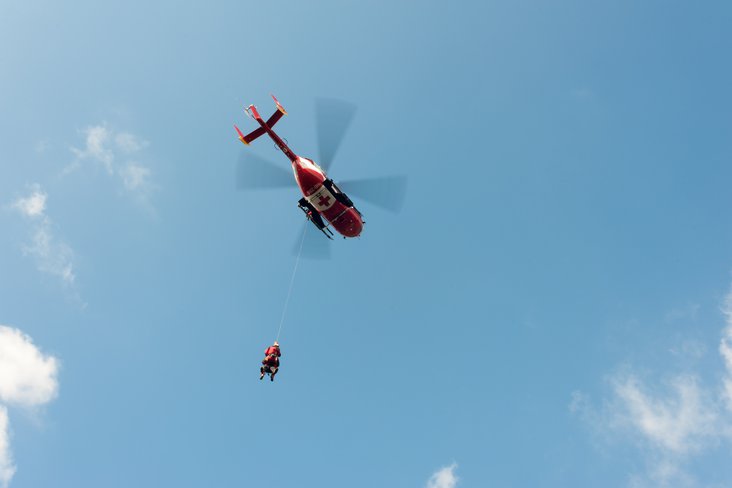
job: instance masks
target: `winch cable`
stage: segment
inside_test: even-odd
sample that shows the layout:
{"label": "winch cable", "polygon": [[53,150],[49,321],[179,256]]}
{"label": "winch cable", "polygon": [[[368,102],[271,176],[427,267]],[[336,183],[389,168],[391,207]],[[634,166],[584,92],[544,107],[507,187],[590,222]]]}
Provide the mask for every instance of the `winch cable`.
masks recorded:
{"label": "winch cable", "polygon": [[282,312],[277,334],[276,340],[278,343],[284,322],[294,283],[295,278],[299,263],[303,248],[303,246],[307,231],[307,226],[304,226],[294,267],[291,278],[287,295]]}

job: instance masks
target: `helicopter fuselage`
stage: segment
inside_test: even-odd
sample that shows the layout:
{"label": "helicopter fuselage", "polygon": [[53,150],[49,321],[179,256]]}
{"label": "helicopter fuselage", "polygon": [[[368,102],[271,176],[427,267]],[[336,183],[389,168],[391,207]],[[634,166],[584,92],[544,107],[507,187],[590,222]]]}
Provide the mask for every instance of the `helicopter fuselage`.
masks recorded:
{"label": "helicopter fuselage", "polygon": [[309,159],[296,155],[288,146],[274,131],[272,127],[286,112],[275,98],[275,102],[278,109],[266,123],[259,114],[255,106],[251,104],[246,111],[259,123],[260,128],[245,136],[236,128],[240,140],[247,145],[253,140],[265,133],[273,140],[275,144],[290,160],[296,181],[304,197],[298,204],[310,220],[322,231],[328,235],[323,227],[322,217],[328,221],[332,227],[343,236],[350,238],[359,236],[363,230],[364,222],[361,214],[354,206],[352,202],[315,162]]}

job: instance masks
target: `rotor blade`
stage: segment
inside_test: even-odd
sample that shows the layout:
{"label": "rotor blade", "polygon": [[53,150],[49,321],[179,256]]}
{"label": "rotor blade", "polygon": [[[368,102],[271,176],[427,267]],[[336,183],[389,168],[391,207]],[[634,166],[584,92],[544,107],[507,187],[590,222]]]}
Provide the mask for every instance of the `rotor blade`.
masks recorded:
{"label": "rotor blade", "polygon": [[401,210],[406,192],[407,182],[407,178],[404,174],[386,177],[368,178],[342,181],[337,184],[348,194],[351,194],[368,202],[383,208],[392,212],[398,212]]}
{"label": "rotor blade", "polygon": [[236,179],[237,188],[245,190],[256,189],[266,189],[292,187],[295,183],[293,173],[273,163],[250,152],[242,151],[238,159]]}
{"label": "rotor blade", "polygon": [[347,130],[355,114],[356,106],[348,102],[336,99],[318,98],[316,101],[316,119],[319,150],[320,159],[317,163],[328,172],[334,157]]}
{"label": "rotor blade", "polygon": [[308,229],[302,229],[298,234],[298,238],[292,249],[293,255],[297,255],[300,250],[300,237],[305,230],[306,234],[302,246],[301,254],[304,258],[316,260],[326,260],[330,258],[331,251],[330,240],[328,239],[312,225],[310,221],[305,221],[303,225],[308,226]]}

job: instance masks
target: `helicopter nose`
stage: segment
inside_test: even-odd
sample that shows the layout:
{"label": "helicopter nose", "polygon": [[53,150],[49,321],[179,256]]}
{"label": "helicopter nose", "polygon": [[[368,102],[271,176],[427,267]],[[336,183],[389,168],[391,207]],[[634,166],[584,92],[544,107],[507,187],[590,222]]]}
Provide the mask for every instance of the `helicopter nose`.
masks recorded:
{"label": "helicopter nose", "polygon": [[363,229],[363,222],[359,214],[355,209],[351,208],[332,223],[335,226],[339,233],[346,237],[352,238],[357,237],[360,235]]}

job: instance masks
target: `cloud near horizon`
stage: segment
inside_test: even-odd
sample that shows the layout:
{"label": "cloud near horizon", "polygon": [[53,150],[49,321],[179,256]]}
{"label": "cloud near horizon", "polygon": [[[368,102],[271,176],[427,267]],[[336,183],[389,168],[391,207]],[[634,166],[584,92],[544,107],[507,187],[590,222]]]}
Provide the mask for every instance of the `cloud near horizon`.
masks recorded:
{"label": "cloud near horizon", "polygon": [[6,488],[16,472],[16,467],[13,461],[10,444],[8,411],[6,405],[24,409],[33,409],[44,405],[53,400],[58,394],[58,375],[59,363],[55,357],[43,354],[34,344],[31,338],[16,328],[0,325],[0,403],[0,463],[0,488]]}

